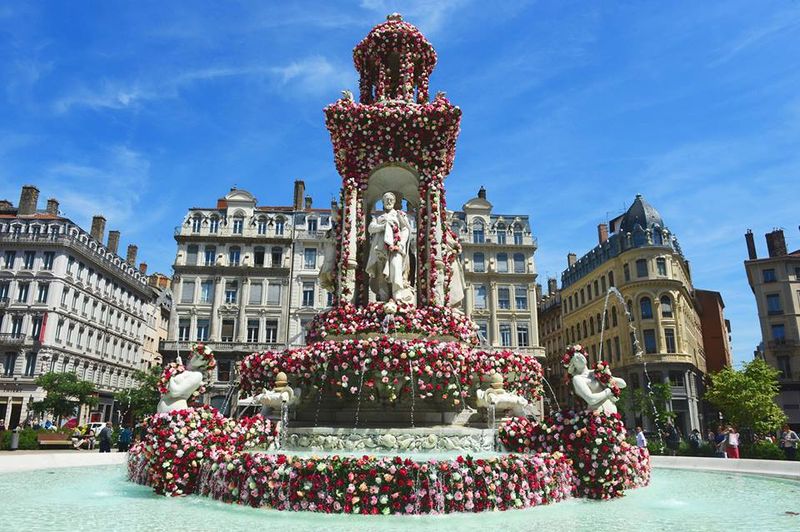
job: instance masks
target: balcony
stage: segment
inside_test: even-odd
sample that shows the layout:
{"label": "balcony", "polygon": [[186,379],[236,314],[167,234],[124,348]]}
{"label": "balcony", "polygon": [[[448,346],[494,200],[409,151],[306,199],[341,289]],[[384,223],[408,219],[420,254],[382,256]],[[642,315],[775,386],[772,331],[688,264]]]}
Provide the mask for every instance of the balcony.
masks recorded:
{"label": "balcony", "polygon": [[787,350],[791,349],[800,348],[800,341],[781,338],[783,339],[778,339],[767,342],[767,348],[775,350]]}
{"label": "balcony", "polygon": [[0,333],[0,345],[11,346],[19,346],[27,344],[33,343],[33,338],[29,337],[22,333]]}
{"label": "balcony", "polygon": [[10,298],[6,297],[0,297],[0,308],[2,308],[7,307],[10,303]]}
{"label": "balcony", "polygon": [[[285,346],[279,343],[255,343],[234,341],[230,342],[212,341],[204,341],[203,344],[210,346],[216,353],[229,352],[241,352],[250,353],[258,351],[273,350],[283,350]],[[161,353],[170,352],[184,352],[188,353],[198,341],[187,341],[163,340],[159,342],[159,350]]]}

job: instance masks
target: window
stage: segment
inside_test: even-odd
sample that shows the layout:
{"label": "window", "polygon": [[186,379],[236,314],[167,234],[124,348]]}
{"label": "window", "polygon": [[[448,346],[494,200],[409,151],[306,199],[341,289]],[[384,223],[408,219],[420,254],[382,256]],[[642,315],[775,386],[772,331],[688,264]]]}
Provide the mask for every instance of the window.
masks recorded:
{"label": "window", "polygon": [[500,287],[497,289],[498,299],[498,309],[510,309],[510,289],[507,287]]}
{"label": "window", "polygon": [[34,340],[38,340],[40,336],[42,330],[43,320],[43,316],[34,316],[32,320],[31,336]]}
{"label": "window", "polygon": [[282,267],[283,257],[283,249],[280,247],[272,247],[271,252],[271,266],[274,268]]}
{"label": "window", "polygon": [[512,340],[511,325],[507,323],[502,323],[499,325],[500,337],[500,342],[502,347],[508,347],[512,345]]}
{"label": "window", "polygon": [[763,282],[766,283],[776,282],[777,280],[776,276],[775,271],[774,269],[764,269],[762,272],[763,278]]}
{"label": "window", "polygon": [[684,387],[685,385],[684,375],[682,372],[674,371],[670,371],[668,375],[671,386],[676,387]]}
{"label": "window", "polygon": [[777,343],[785,343],[785,325],[781,323],[781,324],[771,324],[771,330],[773,341]]}
{"label": "window", "polygon": [[475,289],[475,301],[474,305],[476,309],[484,309],[487,307],[486,296],[486,285],[476,285],[474,289]]}
{"label": "window", "polygon": [[488,322],[484,321],[476,321],[478,328],[478,332],[479,338],[487,342],[489,341]]}
{"label": "window", "polygon": [[780,298],[779,294],[769,294],[766,296],[768,315],[779,315],[784,313],[781,306]]}
{"label": "window", "polygon": [[233,220],[232,232],[235,234],[242,234],[243,232],[243,228],[244,222],[243,218],[239,217],[235,217]]}
{"label": "window", "polygon": [[522,230],[519,226],[515,226],[514,231],[514,244],[517,245],[522,245],[523,243],[523,232]]}
{"label": "window", "polygon": [[278,334],[278,320],[266,320],[265,325],[265,342],[270,343],[276,343]]}
{"label": "window", "polygon": [[600,280],[601,280],[601,292],[604,294],[606,294],[607,290],[606,281],[606,277],[604,276],[602,276]]}
{"label": "window", "polygon": [[259,319],[248,319],[247,324],[247,341],[251,343],[256,343],[259,339]]}
{"label": "window", "polygon": [[627,263],[623,265],[624,282],[629,282],[630,280],[630,269],[628,264]]}
{"label": "window", "polygon": [[484,243],[485,241],[484,225],[482,221],[478,220],[473,223],[473,243],[480,244]]}
{"label": "window", "polygon": [[580,291],[580,304],[583,305],[584,305],[586,301],[584,288],[583,290],[582,288]]}
{"label": "window", "polygon": [[276,283],[271,282],[268,286],[267,297],[267,305],[279,305],[281,298],[281,285]]}
{"label": "window", "polygon": [[257,283],[253,283],[250,285],[249,300],[249,304],[254,305],[260,305],[262,300],[263,290],[263,284],[259,282]]}
{"label": "window", "polygon": [[527,297],[527,288],[524,286],[516,286],[515,289],[515,303],[516,309],[520,310],[524,310],[528,308]]}
{"label": "window", "polygon": [[4,376],[8,377],[13,376],[16,363],[17,355],[16,353],[9,353],[11,352],[5,354]]}
{"label": "window", "polygon": [[214,282],[211,280],[205,280],[201,282],[200,289],[200,303],[208,303],[212,302],[214,295]]}
{"label": "window", "polygon": [[234,341],[235,335],[235,327],[236,321],[232,319],[222,319],[221,336],[221,342],[230,342]]}
{"label": "window", "polygon": [[24,336],[22,332],[22,326],[23,318],[20,316],[13,316],[12,319],[12,326],[11,335],[16,338]]}
{"label": "window", "polygon": [[267,223],[266,218],[262,217],[261,216],[258,220],[257,225],[257,233],[260,235],[265,235],[267,230]]}
{"label": "window", "polygon": [[516,253],[513,255],[514,269],[514,273],[525,273],[526,269],[525,258],[524,254],[520,253]]}
{"label": "window", "polygon": [[47,303],[48,294],[49,290],[49,283],[41,283],[41,281],[38,285],[37,296],[37,303]]}
{"label": "window", "polygon": [[42,268],[45,270],[52,270],[54,261],[55,253],[47,251],[43,255],[43,263]]}
{"label": "window", "polygon": [[196,233],[200,232],[201,228],[201,217],[199,216],[194,216],[192,219],[192,233]]}
{"label": "window", "polygon": [[185,264],[193,266],[197,264],[199,246],[195,245],[188,245],[187,248],[186,259]]}
{"label": "window", "polygon": [[615,285],[614,277],[614,273],[613,271],[609,271],[608,276],[608,281],[609,287],[614,287]]}
{"label": "window", "polygon": [[676,347],[675,334],[675,330],[671,328],[664,328],[665,342],[666,353],[677,353]]}
{"label": "window", "polygon": [[275,221],[275,234],[278,236],[282,236],[284,233],[285,222],[284,218],[280,217],[278,217]]}
{"label": "window", "polygon": [[527,324],[522,324],[518,323],[516,326],[517,334],[517,345],[520,347],[525,347],[529,346],[529,329]]}
{"label": "window", "polygon": [[190,335],[190,320],[186,319],[179,319],[178,336],[178,341],[189,341]]}
{"label": "window", "polygon": [[211,320],[205,319],[197,319],[196,341],[207,341],[209,337],[209,321]]}
{"label": "window", "polygon": [[233,304],[237,303],[238,299],[238,281],[227,281],[225,287],[225,302],[228,304]]}
{"label": "window", "polygon": [[640,307],[641,319],[652,319],[653,317],[652,309],[652,305],[651,301],[649,297],[643,297],[640,301]]}
{"label": "window", "polygon": [[316,232],[318,229],[318,220],[315,218],[308,218],[307,221],[307,230],[310,232]]}
{"label": "window", "polygon": [[651,329],[644,329],[643,333],[645,348],[645,352],[649,354],[657,352],[657,348],[655,330]]}
{"label": "window", "polygon": [[24,376],[33,377],[35,373],[36,364],[37,360],[37,352],[30,352],[26,354],[26,364],[24,372]]}
{"label": "window", "polygon": [[9,269],[13,269],[16,256],[16,251],[6,251],[4,257],[4,268]]}
{"label": "window", "polygon": [[594,322],[594,318],[590,316],[589,321],[589,334],[590,336],[595,334]]}
{"label": "window", "polygon": [[591,301],[593,296],[592,295],[592,286],[593,285],[589,284],[586,286],[586,290],[587,296],[588,301]]}
{"label": "window", "polygon": [[5,282],[0,282],[0,300],[6,300],[8,297],[10,285],[10,281],[3,281]]}
{"label": "window", "polygon": [[56,341],[60,342],[61,340],[62,331],[63,331],[64,320],[60,320],[57,325],[56,329],[55,338]]}
{"label": "window", "polygon": [[778,369],[780,372],[780,378],[789,379],[791,378],[792,374],[791,370],[790,357],[785,355],[777,357]]}
{"label": "window", "polygon": [[66,341],[67,345],[72,345],[72,338],[73,340],[75,326],[74,325],[70,325],[67,332]]}
{"label": "window", "polygon": [[237,245],[233,247],[229,248],[229,266],[240,266],[240,260],[241,250]]}
{"label": "window", "polygon": [[648,268],[646,259],[636,259],[636,265],[637,277],[641,278],[648,277]]}
{"label": "window", "polygon": [[500,223],[496,225],[496,239],[498,244],[506,244],[506,228],[504,224]]}
{"label": "window", "polygon": [[593,284],[594,290],[594,295],[595,297],[599,297],[600,292],[599,289],[599,284],[598,280],[594,280]]}
{"label": "window", "polygon": [[498,253],[496,257],[497,265],[497,273],[508,273],[508,255],[505,253]]}
{"label": "window", "polygon": [[25,251],[23,257],[23,269],[33,269],[34,265],[35,257],[35,251]]}
{"label": "window", "polygon": [[611,344],[611,339],[606,339],[605,348],[604,355],[605,353],[605,359],[609,360],[610,362],[613,358],[613,354]]}
{"label": "window", "polygon": [[212,233],[217,233],[219,229],[219,218],[213,215],[210,219],[209,232]]}
{"label": "window", "polygon": [[309,269],[315,269],[317,260],[317,248],[304,248],[304,268]]}
{"label": "window", "polygon": [[215,246],[206,246],[204,249],[204,266],[213,266],[216,262],[216,250]]}
{"label": "window", "polygon": [[618,324],[618,318],[617,314],[616,307],[612,307],[611,316],[612,327],[616,327]]}
{"label": "window", "polygon": [[306,307],[310,307],[314,306],[315,294],[315,282],[303,282],[302,287],[302,305]]}
{"label": "window", "polygon": [[666,258],[658,258],[656,259],[657,271],[658,275],[662,276],[666,276],[667,274]]}
{"label": "window", "polygon": [[614,345],[616,361],[619,362],[621,359],[621,354],[620,341],[618,336],[614,338]]}
{"label": "window", "polygon": [[665,295],[660,298],[661,312],[661,316],[665,318],[672,318],[673,316],[672,302],[670,297],[667,295]]}
{"label": "window", "polygon": [[226,382],[231,380],[231,360],[220,360],[217,365],[217,381]]}
{"label": "window", "polygon": [[485,272],[485,261],[484,254],[480,252],[473,254],[473,268],[474,272],[478,272],[480,273]]}
{"label": "window", "polygon": [[184,281],[182,286],[181,299],[181,303],[192,303],[194,300],[195,281]]}
{"label": "window", "polygon": [[18,283],[18,288],[17,301],[19,302],[26,303],[28,298],[29,289],[30,283],[27,282],[23,283]]}
{"label": "window", "polygon": [[254,248],[254,266],[261,267],[265,266],[265,248],[260,246]]}

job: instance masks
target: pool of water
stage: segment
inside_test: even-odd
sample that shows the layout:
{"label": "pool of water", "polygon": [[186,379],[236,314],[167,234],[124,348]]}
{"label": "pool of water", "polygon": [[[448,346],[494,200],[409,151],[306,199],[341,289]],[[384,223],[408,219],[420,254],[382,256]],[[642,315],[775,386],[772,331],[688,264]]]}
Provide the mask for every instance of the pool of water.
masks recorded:
{"label": "pool of water", "polygon": [[726,473],[694,472],[678,470],[654,470],[651,486],[631,491],[622,499],[604,502],[573,500],[532,509],[493,513],[411,517],[395,516],[348,516],[282,512],[229,505],[200,497],[168,498],[156,496],[150,489],[126,481],[124,465],[88,468],[72,468],[21,473],[0,474],[0,521],[3,529],[18,532],[52,530],[97,530],[125,532],[167,530],[171,532],[197,531],[285,529],[293,532],[371,530],[386,531],[407,530],[411,527],[435,528],[439,531],[558,531],[675,530],[690,531],[800,530],[800,496],[800,482]]}

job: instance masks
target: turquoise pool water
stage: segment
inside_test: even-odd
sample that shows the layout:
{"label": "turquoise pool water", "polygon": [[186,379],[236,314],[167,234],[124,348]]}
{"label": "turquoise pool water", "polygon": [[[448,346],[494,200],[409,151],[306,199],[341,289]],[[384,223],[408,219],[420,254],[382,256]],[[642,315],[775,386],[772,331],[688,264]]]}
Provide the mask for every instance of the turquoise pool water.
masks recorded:
{"label": "turquoise pool water", "polygon": [[172,532],[193,531],[275,530],[327,532],[361,530],[387,531],[436,528],[437,532],[456,531],[605,531],[679,530],[683,531],[800,530],[800,510],[800,482],[722,473],[710,473],[655,469],[651,486],[629,492],[625,498],[607,502],[574,500],[527,510],[479,514],[413,517],[391,516],[347,516],[281,512],[235,506],[197,497],[167,499],[154,495],[150,489],[127,482],[123,465],[90,468],[75,468],[0,475],[0,528],[15,532],[61,530],[73,532],[82,530],[131,532],[165,530]]}

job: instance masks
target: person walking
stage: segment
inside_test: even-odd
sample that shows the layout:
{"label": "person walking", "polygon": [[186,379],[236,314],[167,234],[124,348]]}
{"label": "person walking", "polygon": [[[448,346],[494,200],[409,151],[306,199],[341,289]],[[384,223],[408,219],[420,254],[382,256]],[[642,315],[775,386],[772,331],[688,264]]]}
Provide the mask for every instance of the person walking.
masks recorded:
{"label": "person walking", "polygon": [[129,448],[132,439],[133,431],[127,427],[123,427],[120,432],[118,442],[118,448],[119,452],[127,452]]}
{"label": "person walking", "polygon": [[791,429],[788,424],[785,424],[782,431],[780,443],[787,460],[796,460],[798,443],[800,440],[796,432]]}
{"label": "person walking", "polygon": [[99,434],[100,448],[101,453],[107,452],[111,452],[112,435],[113,431],[112,424],[111,422],[107,422],[105,427],[101,430]]}
{"label": "person walking", "polygon": [[702,442],[702,438],[699,429],[693,429],[689,437],[689,444],[694,454],[698,453]]}
{"label": "person walking", "polygon": [[727,443],[726,452],[728,458],[736,459],[740,459],[739,450],[739,434],[734,426],[729,426],[727,432]]}
{"label": "person walking", "polygon": [[677,430],[675,426],[670,422],[668,422],[665,429],[666,437],[666,442],[669,453],[672,457],[676,455],[680,445],[680,435]]}
{"label": "person walking", "polygon": [[644,434],[642,427],[638,426],[636,428],[636,441],[637,447],[643,449],[647,449],[647,440]]}

